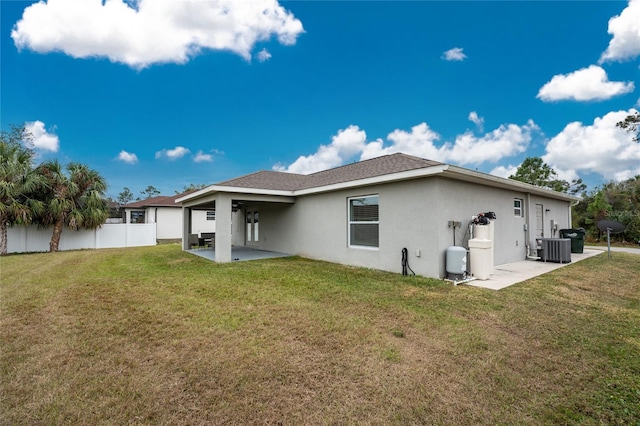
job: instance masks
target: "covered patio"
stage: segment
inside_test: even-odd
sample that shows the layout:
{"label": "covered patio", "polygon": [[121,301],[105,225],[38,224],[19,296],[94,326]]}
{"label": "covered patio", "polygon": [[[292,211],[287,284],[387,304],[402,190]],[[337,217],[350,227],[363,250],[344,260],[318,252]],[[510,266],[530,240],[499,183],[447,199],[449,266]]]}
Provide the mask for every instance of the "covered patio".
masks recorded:
{"label": "covered patio", "polygon": [[[295,203],[295,197],[291,196],[291,191],[251,190],[241,193],[236,192],[237,188],[213,185],[185,196],[177,201],[182,203],[183,213],[183,250],[217,262],[226,262],[290,256],[290,254],[261,250],[261,246],[267,241],[264,228],[259,226],[262,216],[258,213],[267,206],[277,204],[289,205]],[[205,209],[215,211],[216,230],[209,240],[212,247],[202,248],[199,240],[198,244],[199,248],[193,248],[189,236],[193,237],[190,211],[193,209]],[[202,240],[204,235],[198,239]]]}
{"label": "covered patio", "polygon": [[[288,257],[293,255],[271,251],[262,250],[255,248],[243,246],[232,246],[231,253],[232,261],[245,261],[263,259]],[[202,248],[198,249],[194,249],[184,250],[190,253],[210,260],[215,261],[215,249],[211,248]]]}

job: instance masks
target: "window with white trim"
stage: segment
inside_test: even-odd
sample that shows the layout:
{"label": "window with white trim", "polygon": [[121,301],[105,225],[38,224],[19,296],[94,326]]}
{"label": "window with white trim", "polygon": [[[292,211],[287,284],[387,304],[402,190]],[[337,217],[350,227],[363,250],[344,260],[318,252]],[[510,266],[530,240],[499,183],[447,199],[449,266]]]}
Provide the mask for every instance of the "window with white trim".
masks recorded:
{"label": "window with white trim", "polygon": [[206,214],[206,220],[215,220],[215,211],[207,211]]}
{"label": "window with white trim", "polygon": [[369,196],[348,198],[349,218],[348,243],[350,247],[356,247],[379,248],[379,212],[378,195],[371,195]]}
{"label": "window with white trim", "polygon": [[515,198],[514,201],[514,215],[517,217],[522,217],[523,215],[523,200],[518,198]]}
{"label": "window with white trim", "polygon": [[135,211],[135,210],[130,212],[130,223],[135,223],[139,224],[141,223],[145,223],[145,212],[144,210],[140,211]]}

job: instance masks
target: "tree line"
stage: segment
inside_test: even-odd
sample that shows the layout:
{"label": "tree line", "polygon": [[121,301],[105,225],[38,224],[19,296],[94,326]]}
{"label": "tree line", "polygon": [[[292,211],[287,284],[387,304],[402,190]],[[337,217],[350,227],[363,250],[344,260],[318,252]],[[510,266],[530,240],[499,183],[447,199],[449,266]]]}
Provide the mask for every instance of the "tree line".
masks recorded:
{"label": "tree line", "polygon": [[[557,173],[539,157],[528,157],[510,178],[545,188],[574,195],[579,195],[582,199],[572,210],[572,222],[575,227],[585,228],[587,240],[596,241],[602,240],[603,232],[597,227],[597,223],[602,220],[612,220],[622,223],[625,227],[624,233],[613,237],[623,242],[629,242],[640,245],[640,174],[621,182],[607,182],[590,191],[586,192],[586,186],[580,178],[569,182],[558,178]],[[640,143],[640,113],[636,111],[630,114],[623,120],[615,125],[632,135],[632,140]]]}
{"label": "tree line", "polygon": [[[124,187],[122,192],[119,193],[115,201],[121,205],[125,205],[130,203],[133,201],[138,201],[147,199],[158,196],[162,193],[158,189],[151,185],[148,185],[146,189],[140,192],[140,196],[135,197],[132,191],[128,187]],[[182,191],[174,191],[176,195],[180,194],[197,189],[201,189],[207,186],[206,184],[189,184],[191,185],[184,186]]]}
{"label": "tree line", "polygon": [[[53,228],[49,251],[57,251],[63,229],[96,229],[104,223],[109,216],[109,207],[105,193],[107,186],[106,180],[96,171],[81,163],[72,162],[64,166],[56,160],[46,161],[36,166],[31,134],[22,126],[14,126],[8,131],[0,130],[0,255],[7,254],[7,231],[9,226],[35,224]],[[580,178],[569,182],[558,178],[557,173],[538,157],[528,157],[510,178],[545,188],[575,195],[581,193],[582,201],[572,209],[572,222],[586,230],[588,238],[596,240],[602,236],[597,226],[598,221],[605,219],[619,221],[627,227],[621,239],[640,244],[640,175],[621,182],[608,182],[587,193],[585,183]],[[616,125],[632,133],[634,141],[640,141],[640,115],[636,112]],[[133,194],[126,186],[116,201],[121,205],[133,201]],[[154,186],[149,186],[141,193],[146,199],[161,194]],[[183,192],[203,188],[205,184],[193,184],[184,187]]]}
{"label": "tree line", "polygon": [[539,157],[528,157],[509,178],[541,187],[582,197],[582,201],[572,208],[572,222],[575,228],[581,227],[585,229],[587,239],[596,242],[602,239],[602,233],[596,224],[602,220],[612,220],[622,223],[626,228],[624,233],[613,237],[623,242],[640,243],[640,175],[621,182],[608,182],[590,191],[586,191],[586,186],[580,178],[569,182],[558,178],[557,173]]}
{"label": "tree line", "polygon": [[0,255],[7,255],[7,226],[36,224],[53,229],[49,247],[51,253],[58,250],[61,235],[64,228],[77,229],[96,229],[105,222],[109,215],[107,202],[104,196],[107,186],[105,179],[96,171],[84,164],[72,162],[64,166],[56,160],[46,161],[36,166],[31,134],[23,127],[14,126],[8,131],[0,131]]}

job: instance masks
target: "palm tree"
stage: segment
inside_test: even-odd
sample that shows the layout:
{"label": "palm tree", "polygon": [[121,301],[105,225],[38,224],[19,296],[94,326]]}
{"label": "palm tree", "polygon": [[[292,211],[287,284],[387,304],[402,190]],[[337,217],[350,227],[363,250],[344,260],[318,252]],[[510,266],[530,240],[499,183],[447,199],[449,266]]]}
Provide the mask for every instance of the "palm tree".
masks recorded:
{"label": "palm tree", "polygon": [[44,210],[40,218],[40,224],[54,227],[50,244],[50,253],[58,250],[61,236],[64,226],[76,230],[81,228],[88,229],[96,229],[104,223],[108,217],[108,208],[104,195],[107,188],[106,182],[98,172],[83,164],[77,163],[69,163],[66,168],[68,175],[64,173],[63,166],[56,160],[42,163],[37,170],[48,182],[48,190],[43,194]]}
{"label": "palm tree", "polygon": [[44,204],[35,198],[35,192],[44,187],[45,181],[33,170],[33,162],[34,152],[21,143],[31,138],[24,128],[14,127],[10,132],[2,131],[0,135],[0,255],[7,255],[7,230],[9,225],[21,224],[25,225],[31,223],[37,214],[41,213]]}

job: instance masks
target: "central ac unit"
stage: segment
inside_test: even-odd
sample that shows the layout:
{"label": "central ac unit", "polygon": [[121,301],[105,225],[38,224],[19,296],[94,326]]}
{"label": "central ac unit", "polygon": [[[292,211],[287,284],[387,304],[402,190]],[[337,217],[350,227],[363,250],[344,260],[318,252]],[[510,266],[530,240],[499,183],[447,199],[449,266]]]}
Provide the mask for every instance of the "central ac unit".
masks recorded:
{"label": "central ac unit", "polygon": [[571,239],[561,239],[541,238],[541,259],[546,262],[548,261],[562,263],[567,263],[571,262]]}

